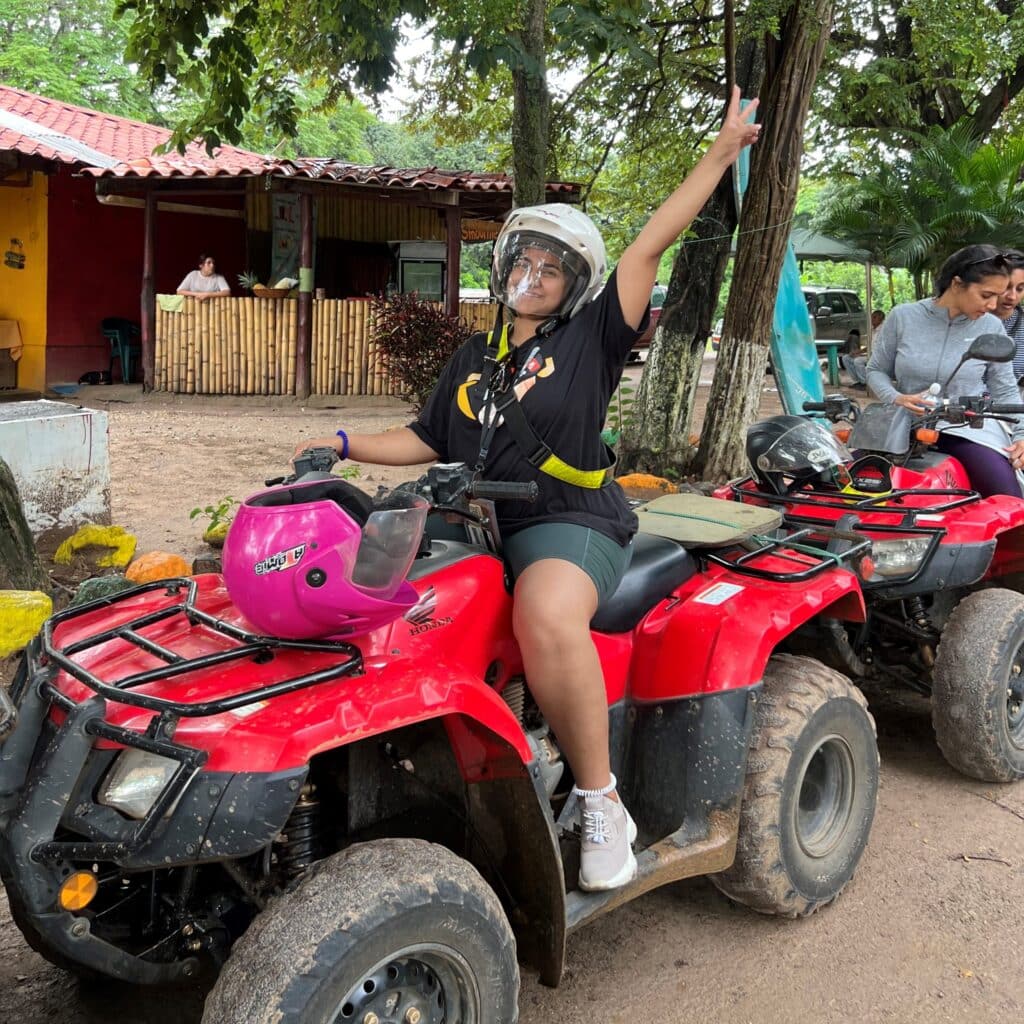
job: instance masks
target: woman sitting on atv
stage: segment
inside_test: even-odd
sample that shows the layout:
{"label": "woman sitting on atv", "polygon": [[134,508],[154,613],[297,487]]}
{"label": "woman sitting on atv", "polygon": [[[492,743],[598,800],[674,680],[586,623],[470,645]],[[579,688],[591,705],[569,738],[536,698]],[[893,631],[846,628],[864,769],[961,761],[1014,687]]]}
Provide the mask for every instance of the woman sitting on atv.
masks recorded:
{"label": "woman sitting on atv", "polygon": [[479,466],[483,479],[537,482],[541,494],[534,504],[502,502],[499,509],[504,552],[515,576],[514,626],[531,692],[571,765],[582,810],[581,889],[615,889],[634,878],[637,865],[630,846],[636,828],[618,798],[610,769],[607,704],[601,667],[588,627],[601,599],[612,595],[629,561],[636,520],[612,476],[609,455],[600,439],[609,403],[635,339],[646,327],[648,303],[662,254],[689,225],[743,147],[757,140],[760,126],[748,122],[756,100],[741,114],[738,89],[733,94],[721,132],[691,173],[654,214],[624,254],[606,284],[605,246],[595,225],[585,214],[561,203],[513,210],[494,245],[491,290],[513,317],[508,326],[473,335],[449,361],[420,417],[406,428],[373,435],[345,435],[300,444],[333,446],[342,458],[387,465],[412,465],[438,460]]}
{"label": "woman sitting on atv", "polygon": [[[955,370],[972,339],[984,333],[1003,333],[1003,324],[993,313],[1010,280],[1011,268],[1006,256],[990,245],[971,245],[958,250],[945,261],[936,279],[936,297],[895,306],[882,325],[866,368],[868,389],[882,401],[904,407],[917,416],[930,410],[928,389],[934,382],[943,385],[943,398],[990,393],[997,402],[1009,404],[1021,402],[1011,364],[970,360]],[[985,497],[997,494],[1021,496],[1015,471],[1024,466],[1024,422],[1016,420],[1009,445],[999,422],[987,421],[982,428],[964,427],[942,429],[937,449],[961,461],[975,490]]]}

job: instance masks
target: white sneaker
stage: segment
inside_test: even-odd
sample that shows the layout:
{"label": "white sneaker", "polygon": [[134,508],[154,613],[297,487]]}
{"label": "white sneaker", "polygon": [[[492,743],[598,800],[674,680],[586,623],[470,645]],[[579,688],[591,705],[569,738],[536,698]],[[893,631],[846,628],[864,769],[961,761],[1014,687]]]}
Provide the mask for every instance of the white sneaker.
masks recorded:
{"label": "white sneaker", "polygon": [[637,873],[637,862],[631,847],[637,836],[636,826],[623,804],[606,796],[588,796],[579,798],[582,829],[579,888],[585,891],[602,891],[616,889],[633,880]]}

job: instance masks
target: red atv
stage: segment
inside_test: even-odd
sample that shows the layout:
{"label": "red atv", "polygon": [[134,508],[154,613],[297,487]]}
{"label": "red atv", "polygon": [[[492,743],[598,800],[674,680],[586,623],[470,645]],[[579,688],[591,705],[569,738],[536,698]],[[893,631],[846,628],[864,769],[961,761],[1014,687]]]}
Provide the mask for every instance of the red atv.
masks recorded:
{"label": "red atv", "polygon": [[[872,541],[873,570],[863,586],[868,617],[855,627],[821,616],[807,622],[786,642],[788,651],[808,650],[856,680],[900,684],[930,697],[937,742],[948,762],[966,775],[987,781],[1010,782],[1024,777],[1024,529],[1024,499],[1006,496],[979,497],[958,460],[934,449],[940,431],[949,425],[981,425],[1024,411],[1024,405],[998,405],[986,396],[935,399],[934,411],[913,421],[903,411],[879,404],[860,411],[848,398],[830,395],[823,403],[806,403],[805,408],[847,428],[856,459],[841,445],[825,459],[832,437],[821,425],[794,417],[776,417],[754,425],[748,434],[748,455],[755,474],[718,490],[717,496],[782,510],[788,529],[825,527]],[[982,336],[970,358],[1012,358],[1013,343],[1003,336]],[[845,542],[829,531],[816,539],[821,550],[840,551]],[[786,437],[765,446],[773,427]],[[779,450],[786,465],[776,463]]]}
{"label": "red atv", "polygon": [[[523,484],[480,483],[464,466],[437,466],[420,486],[437,514],[471,523],[469,540],[425,540],[408,576],[417,600],[402,618],[346,638],[288,640],[261,634],[238,611],[218,574],[154,583],[54,615],[28,650],[12,690],[18,723],[0,748],[0,866],[14,918],[32,947],[68,970],[154,984],[195,975],[205,963],[221,971],[202,1018],[211,1024],[258,1021],[499,1024],[516,1021],[520,959],[552,986],[561,978],[567,932],[658,885],[705,873],[728,896],[765,913],[804,916],[835,899],[851,877],[867,842],[875,807],[879,767],[873,723],[860,692],[842,675],[810,658],[777,653],[794,631],[817,618],[858,628],[865,618],[857,569],[870,549],[862,540],[829,557],[802,542],[806,531],[777,536],[778,513],[702,498],[660,499],[641,513],[645,524],[670,537],[641,533],[624,581],[592,622],[607,684],[613,768],[638,827],[638,878],[622,890],[590,894],[577,891],[579,832],[565,805],[572,784],[557,744],[531,698],[513,635],[508,577],[495,548],[492,498],[525,497]],[[351,485],[334,477],[318,483],[320,500],[345,502]],[[307,500],[305,479],[267,492],[277,504]],[[295,551],[263,571],[305,571]]]}

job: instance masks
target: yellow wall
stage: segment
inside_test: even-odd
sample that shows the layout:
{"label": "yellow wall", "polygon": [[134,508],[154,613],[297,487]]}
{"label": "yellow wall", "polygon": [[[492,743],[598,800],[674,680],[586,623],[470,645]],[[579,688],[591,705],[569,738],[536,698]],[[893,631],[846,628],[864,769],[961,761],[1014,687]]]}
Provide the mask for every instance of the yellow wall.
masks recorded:
{"label": "yellow wall", "polygon": [[[46,338],[47,223],[47,177],[35,171],[29,188],[0,187],[0,319],[15,319],[19,321],[24,348],[22,357],[18,364],[18,383],[20,387],[41,390],[45,388]],[[24,270],[13,269],[6,264],[3,254],[10,250],[23,252],[25,256]],[[12,244],[12,238],[22,243],[20,248]]]}

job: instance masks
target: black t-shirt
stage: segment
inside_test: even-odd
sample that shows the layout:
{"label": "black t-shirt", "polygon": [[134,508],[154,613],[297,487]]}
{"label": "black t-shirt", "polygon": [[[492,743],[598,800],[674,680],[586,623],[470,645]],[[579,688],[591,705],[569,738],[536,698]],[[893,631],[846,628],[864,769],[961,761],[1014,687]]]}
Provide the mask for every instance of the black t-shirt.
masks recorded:
{"label": "black t-shirt", "polygon": [[[606,468],[610,461],[600,434],[605,425],[607,410],[633,342],[646,327],[647,314],[637,331],[623,321],[614,271],[601,293],[569,321],[546,338],[533,337],[513,352],[518,367],[522,367],[515,388],[529,424],[559,459],[582,471]],[[637,521],[617,483],[593,490],[568,484],[533,467],[503,424],[494,432],[483,473],[484,479],[521,482],[536,481],[540,493],[536,503],[498,502],[497,511],[502,534],[509,536],[526,527],[545,522],[573,523],[592,528],[624,546],[637,529]],[[472,335],[449,361],[423,411],[410,428],[445,462],[477,463],[481,438],[480,407],[483,388],[476,385],[483,372],[487,338],[483,332]]]}

